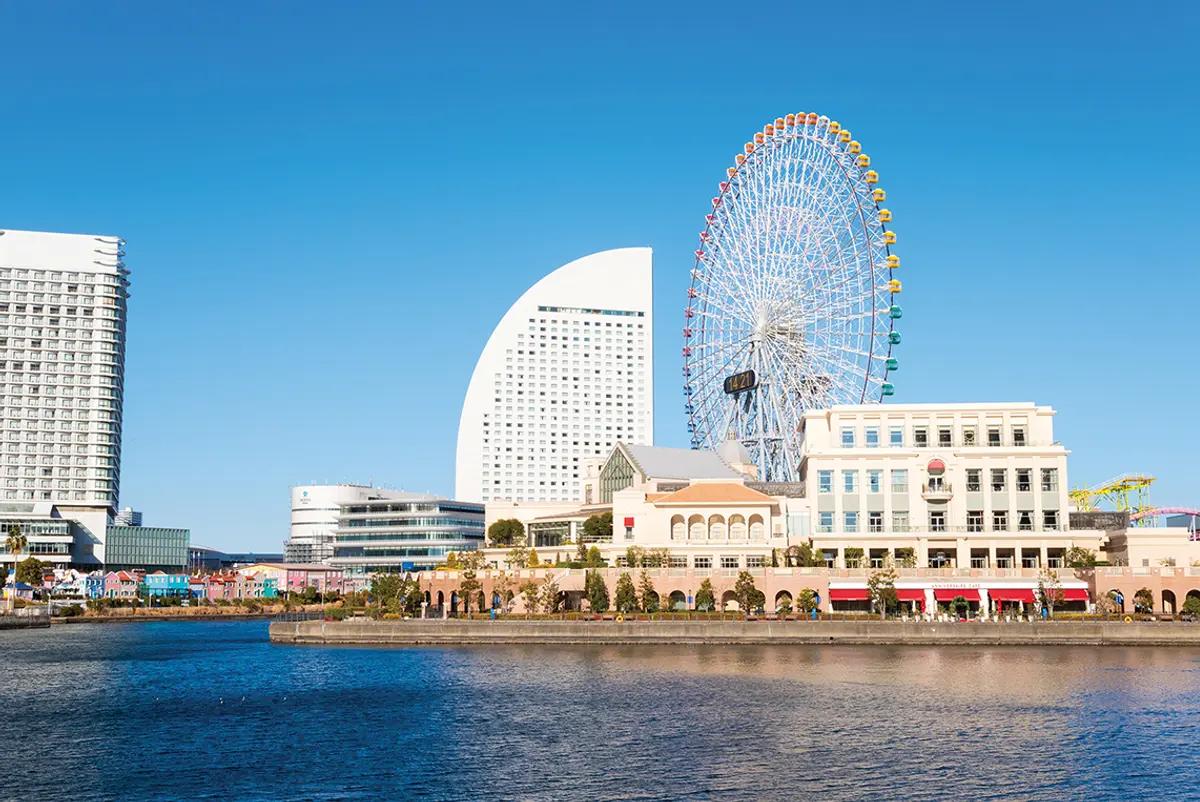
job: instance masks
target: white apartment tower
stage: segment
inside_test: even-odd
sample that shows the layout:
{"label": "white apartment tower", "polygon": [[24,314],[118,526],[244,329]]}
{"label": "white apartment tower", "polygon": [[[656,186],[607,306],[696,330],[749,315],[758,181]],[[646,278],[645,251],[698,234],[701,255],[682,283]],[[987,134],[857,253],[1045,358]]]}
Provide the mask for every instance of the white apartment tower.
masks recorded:
{"label": "white apartment tower", "polygon": [[573,502],[582,500],[583,464],[608,454],[615,443],[653,444],[652,253],[648,247],[602,251],[570,262],[538,281],[507,311],[491,335],[474,369],[462,408],[457,444],[456,499],[477,502]]}
{"label": "white apartment tower", "polygon": [[75,520],[92,536],[90,546],[96,558],[102,560],[105,528],[118,503],[121,446],[128,275],[122,261],[124,243],[119,237],[0,230],[0,503],[51,502],[63,517]]}

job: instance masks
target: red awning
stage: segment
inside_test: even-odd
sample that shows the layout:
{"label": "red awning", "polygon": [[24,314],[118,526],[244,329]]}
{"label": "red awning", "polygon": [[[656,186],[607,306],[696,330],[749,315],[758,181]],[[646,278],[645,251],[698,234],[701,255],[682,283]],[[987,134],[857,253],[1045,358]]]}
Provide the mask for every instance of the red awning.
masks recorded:
{"label": "red awning", "polygon": [[866,588],[831,588],[829,591],[829,597],[830,601],[866,601],[869,597],[868,592]]}
{"label": "red awning", "polygon": [[934,589],[934,596],[937,601],[952,601],[959,596],[963,597],[966,601],[972,601],[976,602],[980,601],[980,595],[978,590],[974,589]]}
{"label": "red awning", "polygon": [[906,602],[917,601],[923,602],[925,599],[925,593],[924,589],[917,588],[913,589],[903,588],[896,588],[897,600]]}
{"label": "red awning", "polygon": [[1023,588],[989,588],[988,592],[991,599],[998,602],[1022,602],[1030,604],[1035,603],[1035,597],[1033,589]]}
{"label": "red awning", "polygon": [[1065,588],[1062,592],[1064,601],[1081,601],[1085,602],[1089,601],[1089,595],[1086,588]]}

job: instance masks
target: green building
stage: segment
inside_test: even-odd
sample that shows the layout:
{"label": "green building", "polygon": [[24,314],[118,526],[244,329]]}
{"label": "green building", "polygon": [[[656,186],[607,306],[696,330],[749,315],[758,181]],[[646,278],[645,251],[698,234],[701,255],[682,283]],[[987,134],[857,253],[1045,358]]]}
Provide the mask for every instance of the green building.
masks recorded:
{"label": "green building", "polygon": [[107,529],[105,549],[105,567],[110,570],[140,570],[187,571],[190,533],[189,529],[156,527],[152,526],[110,525]]}

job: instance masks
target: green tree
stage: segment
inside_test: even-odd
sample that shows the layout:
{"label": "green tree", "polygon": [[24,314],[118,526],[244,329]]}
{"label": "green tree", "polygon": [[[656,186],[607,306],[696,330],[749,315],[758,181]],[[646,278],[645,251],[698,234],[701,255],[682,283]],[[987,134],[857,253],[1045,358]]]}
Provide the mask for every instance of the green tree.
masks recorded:
{"label": "green tree", "polygon": [[459,591],[464,614],[470,614],[471,603],[476,594],[480,592],[482,586],[474,569],[466,569],[461,572]]}
{"label": "green tree", "polygon": [[621,613],[628,613],[636,611],[639,607],[636,590],[632,579],[629,573],[622,571],[617,582],[615,592],[615,609]]}
{"label": "green tree", "polygon": [[1046,567],[1039,574],[1035,593],[1037,601],[1040,607],[1046,610],[1049,616],[1053,616],[1054,607],[1063,603],[1063,591],[1057,573]]}
{"label": "green tree", "polygon": [[1182,613],[1194,618],[1200,618],[1200,597],[1192,596],[1187,596],[1181,609]]}
{"label": "green tree", "polygon": [[585,594],[592,612],[597,613],[605,613],[609,608],[609,594],[606,584],[598,571],[590,570],[585,574]]}
{"label": "green tree", "polygon": [[506,559],[510,566],[517,568],[525,568],[529,565],[530,550],[525,547],[523,543],[519,543],[513,547],[507,554]]}
{"label": "green tree", "polygon": [[862,567],[864,554],[864,550],[860,547],[848,547],[844,549],[844,559],[846,567],[851,568],[855,568]]}
{"label": "green tree", "polygon": [[1155,604],[1153,592],[1148,588],[1144,587],[1135,592],[1134,597],[1134,608],[1135,612],[1146,614],[1153,613]]}
{"label": "green tree", "polygon": [[745,614],[752,612],[760,598],[763,594],[757,589],[752,575],[744,570],[739,573],[733,589],[734,596],[741,611]]}
{"label": "green tree", "polygon": [[626,551],[625,558],[627,567],[634,568],[641,567],[644,563],[645,551],[641,546],[630,545]]}
{"label": "green tree", "polygon": [[660,597],[656,590],[653,582],[647,573],[643,571],[640,576],[639,585],[639,589],[642,609],[648,613],[654,613],[660,611],[661,603]]}
{"label": "green tree", "polygon": [[539,556],[535,548],[531,548],[528,555],[526,567],[533,568],[538,568],[541,564]]}
{"label": "green tree", "polygon": [[532,580],[527,580],[520,585],[518,589],[521,596],[525,610],[527,614],[536,614],[540,605],[539,585]]}
{"label": "green tree", "polygon": [[36,558],[31,556],[17,564],[16,571],[16,581],[22,583],[28,584],[36,588],[40,588],[44,582],[45,568],[45,564]]}
{"label": "green tree", "polygon": [[1064,555],[1064,560],[1067,566],[1074,569],[1094,568],[1098,563],[1097,556],[1095,552],[1086,548],[1078,546],[1068,548]]}
{"label": "green tree", "polygon": [[902,567],[909,568],[916,567],[916,557],[915,550],[911,547],[902,547],[895,550],[895,562]]}
{"label": "green tree", "polygon": [[488,529],[488,540],[494,547],[513,546],[524,542],[525,534],[525,527],[518,519],[512,518],[496,520]]}
{"label": "green tree", "polygon": [[694,599],[694,606],[696,610],[705,611],[713,611],[716,607],[716,603],[715,594],[711,579],[705,577],[698,589]]}
{"label": "green tree", "polygon": [[779,599],[776,609],[776,613],[780,615],[789,615],[793,610],[791,598],[784,596]]}
{"label": "green tree", "polygon": [[583,534],[589,542],[606,541],[611,541],[613,532],[613,520],[612,511],[591,515],[583,522]]}
{"label": "green tree", "polygon": [[812,542],[808,541],[788,548],[785,554],[785,562],[788,567],[818,567],[826,565],[823,552],[814,548]]}
{"label": "green tree", "polygon": [[559,587],[555,578],[552,574],[548,574],[543,581],[540,592],[541,598],[541,606],[544,612],[551,614],[558,612],[562,601]]}
{"label": "green tree", "polygon": [[607,561],[604,560],[598,547],[593,545],[589,549],[586,556],[584,567],[589,568],[597,568],[607,566]]}
{"label": "green tree", "polygon": [[887,614],[895,610],[898,606],[898,599],[895,586],[898,575],[895,569],[890,565],[872,572],[867,581],[869,597],[882,618],[886,618]]}
{"label": "green tree", "polygon": [[[18,523],[14,522],[9,525],[7,532],[5,542],[7,552],[12,556],[13,561],[14,575],[16,572],[19,556],[27,547],[27,539]],[[10,599],[10,605],[15,604],[15,593]],[[0,582],[1,588],[5,582]]]}
{"label": "green tree", "polygon": [[815,591],[809,588],[804,588],[796,595],[796,602],[797,608],[807,616],[817,607],[817,600]]}

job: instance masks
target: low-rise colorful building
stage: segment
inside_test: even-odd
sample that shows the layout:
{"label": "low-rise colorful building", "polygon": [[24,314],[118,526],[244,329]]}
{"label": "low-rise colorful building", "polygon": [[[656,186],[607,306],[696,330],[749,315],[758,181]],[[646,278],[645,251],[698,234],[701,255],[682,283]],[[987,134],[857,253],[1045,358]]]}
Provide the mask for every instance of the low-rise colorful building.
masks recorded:
{"label": "low-rise colorful building", "polygon": [[185,597],[189,595],[189,576],[184,574],[158,571],[144,576],[144,585],[147,595],[154,598],[171,597]]}

